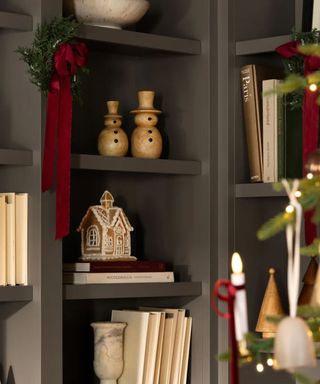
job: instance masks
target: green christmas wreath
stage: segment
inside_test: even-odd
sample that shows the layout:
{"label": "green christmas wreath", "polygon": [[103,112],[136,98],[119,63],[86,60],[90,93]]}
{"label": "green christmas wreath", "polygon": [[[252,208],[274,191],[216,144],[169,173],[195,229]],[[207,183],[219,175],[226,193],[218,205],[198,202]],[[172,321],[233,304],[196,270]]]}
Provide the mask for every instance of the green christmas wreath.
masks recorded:
{"label": "green christmas wreath", "polygon": [[[47,94],[50,88],[50,83],[54,67],[54,55],[60,44],[73,42],[76,37],[77,31],[80,25],[72,16],[68,17],[60,17],[55,18],[49,23],[45,23],[37,27],[33,41],[30,47],[18,47],[17,52],[21,55],[21,59],[27,64],[31,82],[37,86],[41,92]],[[81,74],[89,72],[86,67],[79,67],[75,76],[70,77],[73,97],[79,98],[80,92]]]}

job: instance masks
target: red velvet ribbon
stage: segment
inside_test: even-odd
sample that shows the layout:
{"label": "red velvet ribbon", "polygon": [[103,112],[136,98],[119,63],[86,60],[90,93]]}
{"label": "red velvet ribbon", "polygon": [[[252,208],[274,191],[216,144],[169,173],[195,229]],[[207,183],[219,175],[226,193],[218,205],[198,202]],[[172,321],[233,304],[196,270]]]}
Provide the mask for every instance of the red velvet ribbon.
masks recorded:
{"label": "red velvet ribbon", "polygon": [[54,55],[54,71],[52,77],[48,94],[46,125],[42,174],[42,191],[46,191],[52,188],[54,180],[54,173],[55,151],[57,144],[56,188],[56,239],[59,239],[69,234],[70,226],[70,170],[71,148],[72,105],[72,97],[70,76],[76,75],[77,69],[86,65],[87,47],[83,42],[77,44],[61,44]]}
{"label": "red velvet ribbon", "polygon": [[[221,317],[225,319],[229,320],[229,344],[231,352],[230,371],[230,384],[239,384],[238,356],[238,345],[236,339],[235,325],[234,306],[235,299],[237,288],[233,286],[229,280],[218,280],[215,284],[212,291],[211,300],[211,305],[214,311]],[[216,298],[228,304],[228,311],[229,312],[225,313],[219,310],[216,304]],[[226,295],[220,293],[221,288],[226,288]]]}
{"label": "red velvet ribbon", "polygon": [[[318,145],[319,119],[319,109],[316,101],[319,94],[319,92],[313,92],[308,89],[306,89],[304,93],[303,108],[303,117],[302,121],[303,129],[303,174],[306,174],[305,166],[308,160],[309,155],[317,149]],[[320,68],[320,58],[316,56],[309,56],[303,55],[298,51],[299,43],[300,42],[294,41],[279,46],[276,50],[281,56],[287,59],[299,54],[304,58],[304,75],[306,76]],[[313,210],[304,213],[305,223],[305,241],[307,245],[312,243],[317,234],[317,226],[312,222]]]}

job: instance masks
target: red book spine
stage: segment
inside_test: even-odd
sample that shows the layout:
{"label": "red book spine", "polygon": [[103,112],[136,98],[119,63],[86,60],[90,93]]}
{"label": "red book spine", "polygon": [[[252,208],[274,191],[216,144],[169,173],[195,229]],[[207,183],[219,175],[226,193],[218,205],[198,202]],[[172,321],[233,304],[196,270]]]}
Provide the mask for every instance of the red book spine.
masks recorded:
{"label": "red book spine", "polygon": [[166,266],[164,262],[142,262],[136,261],[138,262],[94,262],[90,263],[90,272],[162,272],[166,271]]}

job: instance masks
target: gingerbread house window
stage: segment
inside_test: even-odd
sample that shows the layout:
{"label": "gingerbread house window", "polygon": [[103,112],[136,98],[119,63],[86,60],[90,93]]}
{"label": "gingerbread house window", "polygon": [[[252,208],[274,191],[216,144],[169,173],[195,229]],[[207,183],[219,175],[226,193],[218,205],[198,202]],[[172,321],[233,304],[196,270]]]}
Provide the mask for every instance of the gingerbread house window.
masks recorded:
{"label": "gingerbread house window", "polygon": [[90,247],[95,247],[99,246],[100,242],[99,233],[97,226],[93,225],[94,226],[90,226],[87,231],[87,246]]}
{"label": "gingerbread house window", "polygon": [[113,247],[113,238],[110,236],[108,236],[107,239],[107,245],[108,249],[112,249]]}

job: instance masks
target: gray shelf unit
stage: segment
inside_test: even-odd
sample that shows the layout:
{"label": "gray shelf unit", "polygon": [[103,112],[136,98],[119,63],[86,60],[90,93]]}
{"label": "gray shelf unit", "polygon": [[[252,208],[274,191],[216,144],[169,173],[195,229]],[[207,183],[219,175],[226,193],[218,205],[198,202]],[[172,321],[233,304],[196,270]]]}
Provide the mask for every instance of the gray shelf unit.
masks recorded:
{"label": "gray shelf unit", "polygon": [[32,166],[33,164],[33,151],[23,150],[1,149],[0,150],[0,165],[4,165],[25,166]]}
{"label": "gray shelf unit", "polygon": [[121,46],[139,48],[146,50],[167,52],[180,54],[195,55],[201,54],[201,42],[195,40],[182,38],[178,38],[147,33],[124,30],[108,29],[99,26],[83,25],[79,28],[78,37],[83,39],[88,40]]}
{"label": "gray shelf unit", "polygon": [[202,284],[199,282],[176,282],[174,283],[155,283],[133,284],[117,284],[69,285],[64,285],[64,300],[85,300],[108,299],[148,298],[167,297],[197,297],[202,295]]}
{"label": "gray shelf unit", "polygon": [[246,55],[250,55],[274,52],[277,47],[290,41],[291,35],[284,35],[282,36],[276,36],[258,39],[248,40],[244,41],[240,41],[236,43],[236,56]]}
{"label": "gray shelf unit", "polygon": [[235,187],[235,197],[238,198],[252,198],[275,197],[285,197],[286,195],[285,191],[282,191],[278,192],[273,189],[272,184],[273,183],[262,183],[260,184],[237,184]]}
{"label": "gray shelf unit", "polygon": [[3,286],[5,287],[0,287],[0,303],[26,302],[32,301],[33,299],[33,287],[31,286]]}
{"label": "gray shelf unit", "polygon": [[[283,193],[275,193],[270,184],[250,184],[247,148],[243,118],[240,75],[240,68],[247,64],[262,64],[282,67],[281,59],[274,53],[274,49],[281,44],[290,41],[290,34],[294,26],[299,31],[300,20],[297,16],[297,8],[302,2],[298,0],[294,2],[290,1],[262,0],[258,2],[251,0],[240,2],[229,0],[221,15],[224,21],[230,20],[221,37],[221,45],[227,45],[229,50],[221,60],[221,70],[219,74],[222,79],[220,92],[222,121],[220,135],[221,154],[220,159],[225,166],[218,172],[221,194],[219,201],[223,226],[220,232],[219,246],[229,252],[224,254],[229,265],[232,252],[238,251],[243,258],[246,277],[249,329],[254,332],[268,278],[268,269],[273,266],[277,272],[277,281],[283,302],[287,310],[286,279],[286,270],[287,266],[285,238],[284,233],[262,242],[258,240],[256,234],[261,225],[282,210],[287,202]],[[274,383],[294,383],[288,374],[273,371],[266,367],[263,374],[258,374],[254,366],[241,367],[241,382],[250,384],[257,382],[261,384]],[[220,368],[225,377],[223,384],[227,382],[228,372]],[[221,129],[227,126],[226,132]],[[228,265],[223,268],[229,269]]]}
{"label": "gray shelf unit", "polygon": [[32,31],[33,27],[33,17],[29,15],[21,14],[17,13],[7,12],[0,11],[0,30],[1,28],[12,29],[22,31]]}
{"label": "gray shelf unit", "polygon": [[74,154],[71,160],[71,169],[106,171],[126,172],[149,173],[185,175],[201,175],[201,163],[197,161],[177,160],[155,159],[141,159],[126,157],[121,158],[107,157],[96,155]]}
{"label": "gray shelf unit", "polygon": [[[30,282],[33,287],[33,300],[24,305],[17,303],[4,303],[0,316],[0,332],[3,336],[0,345],[0,362],[3,368],[0,380],[5,381],[11,364],[15,381],[37,384],[98,383],[92,368],[92,336],[90,322],[108,320],[112,308],[133,308],[143,304],[153,306],[183,306],[189,310],[194,319],[190,381],[202,384],[221,382],[218,364],[211,359],[218,353],[217,339],[222,328],[210,308],[210,296],[211,284],[223,270],[224,254],[219,255],[222,264],[217,265],[217,244],[211,235],[217,229],[216,202],[211,200],[218,186],[216,174],[219,164],[215,162],[218,145],[215,140],[218,120],[214,111],[218,96],[215,82],[217,53],[216,34],[217,8],[224,1],[194,0],[151,0],[152,7],[144,22],[137,27],[144,32],[104,30],[85,26],[80,33],[90,44],[90,75],[84,83],[84,105],[74,108],[73,153],[96,153],[96,138],[102,128],[106,99],[115,98],[121,100],[121,112],[125,115],[124,126],[129,135],[133,127],[133,119],[126,113],[138,104],[136,94],[139,89],[154,89],[157,94],[156,105],[164,111],[158,124],[165,140],[165,158],[198,160],[161,160],[153,162],[122,158],[119,162],[89,157],[73,158],[71,194],[71,237],[62,241],[55,241],[55,192],[41,193],[41,164],[45,121],[46,101],[29,81],[26,67],[15,52],[16,47],[30,44],[34,34],[2,29],[0,35],[0,47],[2,58],[0,65],[0,113],[2,125],[9,128],[1,137],[1,148],[31,148],[33,155],[33,166],[0,167],[0,176],[3,190],[27,191],[30,195],[30,215],[29,260]],[[157,285],[138,287],[117,286],[106,292],[107,287],[84,287],[85,292],[80,292],[80,287],[62,287],[62,261],[70,254],[76,258],[79,253],[79,238],[75,231],[76,226],[90,204],[96,204],[105,188],[111,190],[120,206],[124,207],[135,229],[133,246],[138,257],[168,262],[185,278],[173,285]],[[31,14],[35,24],[62,14],[62,0],[2,0],[1,7],[5,12],[16,9],[23,14]],[[92,172],[81,171],[92,166]],[[21,345],[28,345],[27,352]],[[106,172],[96,172],[98,168]]]}

